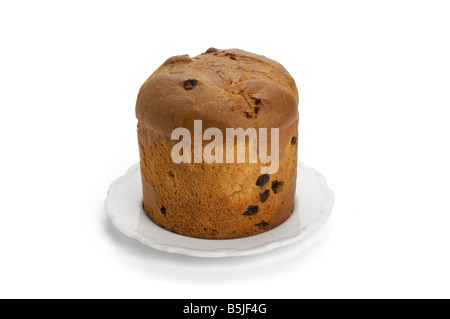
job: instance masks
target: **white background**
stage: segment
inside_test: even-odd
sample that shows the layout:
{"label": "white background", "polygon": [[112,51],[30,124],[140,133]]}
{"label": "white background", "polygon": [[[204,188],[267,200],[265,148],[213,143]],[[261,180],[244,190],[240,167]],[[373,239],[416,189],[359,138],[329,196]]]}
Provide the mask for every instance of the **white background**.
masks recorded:
{"label": "white background", "polygon": [[[263,298],[373,298],[450,297],[450,2],[444,1],[196,1],[0,1],[0,136],[1,142],[0,191],[0,298],[12,297]],[[265,55],[282,63],[296,80],[300,94],[299,156],[304,163],[321,171],[337,196],[332,217],[322,229],[303,242],[258,256],[221,259],[203,259],[163,253],[143,246],[119,233],[106,218],[103,205],[108,185],[138,159],[134,106],[139,87],[154,70],[170,56],[182,54],[197,55],[210,47],[239,48]]]}

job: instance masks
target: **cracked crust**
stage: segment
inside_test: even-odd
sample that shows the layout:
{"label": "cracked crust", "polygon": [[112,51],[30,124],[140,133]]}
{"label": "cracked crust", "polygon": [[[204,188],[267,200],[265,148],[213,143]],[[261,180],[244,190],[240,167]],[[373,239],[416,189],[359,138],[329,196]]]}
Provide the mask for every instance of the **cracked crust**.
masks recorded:
{"label": "cracked crust", "polygon": [[[193,129],[193,119],[203,119],[203,128],[214,127],[224,129],[232,123],[232,127],[241,127],[245,129],[249,127],[264,128],[277,127],[281,129],[290,125],[298,119],[298,92],[294,81],[287,71],[278,63],[265,57],[236,49],[228,50],[221,50],[210,48],[204,53],[191,59],[188,55],[182,55],[169,58],[150,76],[140,89],[137,101],[136,114],[138,119],[146,126],[161,134],[169,136],[174,128],[181,127]],[[191,78],[198,81],[195,89],[189,90],[184,89],[183,83]]]}

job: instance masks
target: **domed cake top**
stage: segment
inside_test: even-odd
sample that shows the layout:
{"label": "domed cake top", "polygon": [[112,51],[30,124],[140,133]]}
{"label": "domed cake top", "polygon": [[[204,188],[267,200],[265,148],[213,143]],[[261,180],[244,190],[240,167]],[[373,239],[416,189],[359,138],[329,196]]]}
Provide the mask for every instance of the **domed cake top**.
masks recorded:
{"label": "domed cake top", "polygon": [[257,128],[278,128],[282,129],[294,123],[298,118],[298,93],[294,80],[281,64],[263,56],[236,49],[224,50],[210,48],[204,54],[191,58],[187,55],[181,55],[170,58],[153,73],[142,86],[139,92],[136,108],[136,114],[141,124],[161,134],[168,135],[177,127],[192,129],[194,120],[202,120],[204,128],[215,127],[223,130],[228,127]]}

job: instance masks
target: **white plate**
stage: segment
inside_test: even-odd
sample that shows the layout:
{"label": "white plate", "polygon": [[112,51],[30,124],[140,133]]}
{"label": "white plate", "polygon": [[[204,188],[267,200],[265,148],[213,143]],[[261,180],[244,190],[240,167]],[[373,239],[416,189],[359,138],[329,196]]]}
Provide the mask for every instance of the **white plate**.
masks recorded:
{"label": "white plate", "polygon": [[325,179],[322,174],[311,168],[299,163],[297,190],[294,211],[288,220],[274,229],[258,235],[237,239],[220,240],[200,239],[188,237],[172,233],[154,224],[147,216],[142,207],[142,196],[141,180],[139,164],[132,166],[125,175],[119,178],[111,184],[105,204],[106,211],[113,223],[122,233],[139,241],[145,245],[163,251],[201,257],[221,257],[251,255],[261,253],[299,241],[305,238],[324,224],[329,217],[334,203],[334,194],[327,186]]}

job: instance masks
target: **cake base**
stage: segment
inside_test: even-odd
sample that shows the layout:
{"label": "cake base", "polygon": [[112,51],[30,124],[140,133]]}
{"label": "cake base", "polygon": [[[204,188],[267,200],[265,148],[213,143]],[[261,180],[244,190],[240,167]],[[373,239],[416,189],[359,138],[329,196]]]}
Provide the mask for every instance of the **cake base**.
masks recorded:
{"label": "cake base", "polygon": [[158,226],[149,219],[142,207],[142,184],[139,163],[129,169],[125,175],[119,178],[111,184],[105,204],[106,211],[116,228],[126,235],[139,241],[146,246],[163,251],[199,257],[225,257],[251,255],[265,252],[300,241],[305,238],[323,225],[331,214],[331,210],[334,203],[334,194],[327,186],[325,179],[321,173],[299,162],[297,189],[295,199],[295,206],[290,218],[277,227],[261,234],[243,238],[224,240],[216,240],[200,239],[183,236],[173,233]]}

